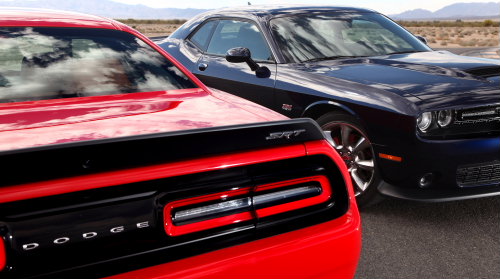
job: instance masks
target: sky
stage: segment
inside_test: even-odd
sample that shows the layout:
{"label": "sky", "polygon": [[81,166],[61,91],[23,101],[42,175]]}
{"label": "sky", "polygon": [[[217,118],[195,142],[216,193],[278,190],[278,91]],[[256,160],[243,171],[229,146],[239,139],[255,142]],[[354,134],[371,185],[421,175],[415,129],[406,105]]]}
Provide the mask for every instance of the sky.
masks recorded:
{"label": "sky", "polygon": [[429,10],[433,12],[450,4],[464,2],[497,2],[498,0],[425,0],[350,0],[215,0],[190,0],[186,1],[162,0],[112,0],[112,1],[130,4],[141,4],[156,8],[192,8],[211,9],[225,7],[247,5],[247,2],[250,1],[253,5],[262,4],[312,4],[310,5],[320,4],[350,6],[369,8],[385,14],[397,14],[408,10],[419,9],[419,8]]}

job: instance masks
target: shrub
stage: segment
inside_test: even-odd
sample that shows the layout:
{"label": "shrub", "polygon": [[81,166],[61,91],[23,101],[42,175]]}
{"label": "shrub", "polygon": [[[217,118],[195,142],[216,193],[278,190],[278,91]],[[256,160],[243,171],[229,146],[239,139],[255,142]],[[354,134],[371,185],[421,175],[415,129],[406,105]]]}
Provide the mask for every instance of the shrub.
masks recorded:
{"label": "shrub", "polygon": [[134,19],[128,18],[130,19],[116,19],[116,20],[125,24],[131,25],[132,24],[176,24],[176,25],[185,23],[187,21],[183,19],[172,19],[168,20],[154,19]]}
{"label": "shrub", "polygon": [[500,22],[492,20],[476,21],[467,21],[458,20],[454,21],[398,21],[398,23],[406,27],[500,27]]}
{"label": "shrub", "polygon": [[483,26],[488,27],[493,26],[494,22],[493,21],[488,19],[489,20],[484,20],[483,25]]}

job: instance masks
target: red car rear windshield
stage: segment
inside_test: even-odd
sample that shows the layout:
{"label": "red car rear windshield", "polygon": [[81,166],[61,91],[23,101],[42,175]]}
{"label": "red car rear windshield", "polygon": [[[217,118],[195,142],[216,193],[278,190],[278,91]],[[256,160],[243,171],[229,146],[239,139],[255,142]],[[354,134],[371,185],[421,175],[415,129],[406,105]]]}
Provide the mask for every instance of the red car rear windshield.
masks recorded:
{"label": "red car rear windshield", "polygon": [[122,31],[101,29],[69,28],[24,28],[0,28],[0,102],[14,102],[88,96],[181,89],[198,87],[166,58],[138,38],[133,35]]}

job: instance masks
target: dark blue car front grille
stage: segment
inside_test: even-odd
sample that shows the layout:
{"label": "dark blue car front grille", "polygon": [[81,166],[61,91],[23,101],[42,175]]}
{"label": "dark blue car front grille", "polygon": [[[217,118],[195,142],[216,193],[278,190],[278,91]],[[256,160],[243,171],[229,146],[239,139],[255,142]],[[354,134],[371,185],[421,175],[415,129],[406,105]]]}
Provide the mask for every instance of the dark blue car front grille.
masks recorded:
{"label": "dark blue car front grille", "polygon": [[457,182],[460,187],[465,187],[500,184],[500,161],[492,162],[486,164],[465,166],[459,167],[457,170]]}

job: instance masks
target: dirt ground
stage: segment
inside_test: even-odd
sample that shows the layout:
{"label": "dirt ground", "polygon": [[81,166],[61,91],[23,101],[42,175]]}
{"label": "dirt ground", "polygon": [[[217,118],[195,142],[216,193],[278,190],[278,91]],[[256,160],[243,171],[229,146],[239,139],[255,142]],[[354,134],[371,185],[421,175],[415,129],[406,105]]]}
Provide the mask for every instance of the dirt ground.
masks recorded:
{"label": "dirt ground", "polygon": [[408,30],[414,34],[425,37],[432,48],[441,48],[446,47],[450,48],[467,47],[495,47],[500,45],[499,28],[497,27],[407,27]]}
{"label": "dirt ground", "polygon": [[129,24],[131,27],[137,30],[148,37],[168,36],[180,26],[179,24]]}
{"label": "dirt ground", "polygon": [[[408,30],[414,34],[425,37],[428,41],[430,47],[435,48],[449,48],[472,47],[496,47],[500,45],[499,28],[497,27],[407,27]],[[180,26],[176,24],[133,24],[131,26],[147,36],[150,37],[166,36],[170,34]]]}

